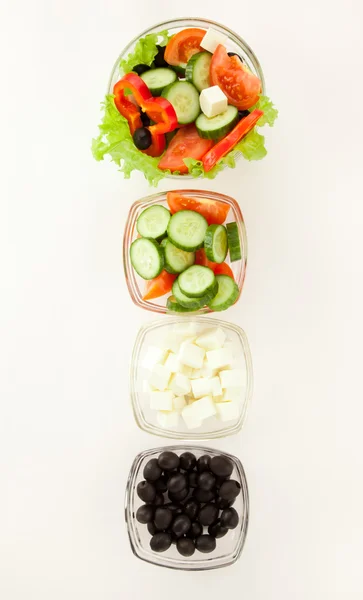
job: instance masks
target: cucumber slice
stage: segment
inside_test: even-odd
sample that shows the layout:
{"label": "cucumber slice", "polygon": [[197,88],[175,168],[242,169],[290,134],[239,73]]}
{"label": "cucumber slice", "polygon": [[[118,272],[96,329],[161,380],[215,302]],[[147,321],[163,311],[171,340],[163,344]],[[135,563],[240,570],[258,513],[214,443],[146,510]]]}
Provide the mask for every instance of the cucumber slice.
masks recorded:
{"label": "cucumber slice", "polygon": [[216,295],[208,304],[209,308],[214,311],[221,311],[225,310],[234,304],[237,299],[239,295],[239,289],[237,285],[232,278],[226,275],[217,275],[216,278],[218,285],[218,291]]}
{"label": "cucumber slice", "polygon": [[158,68],[154,69],[151,69],[142,74],[141,77],[145,83],[148,87],[153,96],[159,96],[163,90],[163,89],[177,80],[177,75],[174,70],[167,68]]}
{"label": "cucumber slice", "polygon": [[205,296],[205,295],[210,293],[215,287],[215,282],[216,278],[213,271],[210,268],[199,265],[193,265],[180,274],[178,278],[178,282],[181,292],[187,296],[192,298]]}
{"label": "cucumber slice", "polygon": [[231,131],[239,120],[237,107],[232,106],[228,106],[225,112],[211,118],[206,117],[204,114],[200,114],[197,119],[195,124],[200,137],[215,140],[219,140]]}
{"label": "cucumber slice", "polygon": [[161,240],[160,245],[162,248],[166,248],[165,247],[168,242],[169,241],[167,237],[165,237]]}
{"label": "cucumber slice", "polygon": [[213,224],[208,227],[205,238],[204,247],[207,258],[211,261],[218,263],[223,263],[227,255],[228,251],[227,233],[226,229],[223,225],[219,225]]}
{"label": "cucumber slice", "polygon": [[201,297],[197,298],[192,298],[185,295],[181,290],[177,279],[173,284],[172,290],[175,297],[178,303],[182,306],[189,309],[198,310],[206,305],[214,298],[218,291],[218,285],[216,281],[213,288],[206,294]]}
{"label": "cucumber slice", "polygon": [[194,211],[188,210],[176,212],[170,219],[167,230],[170,241],[179,249],[191,252],[203,247],[205,235],[208,225],[206,219],[200,214]]}
{"label": "cucumber slice", "polygon": [[136,223],[136,228],[139,234],[143,237],[157,239],[162,238],[166,233],[171,216],[169,211],[164,207],[160,205],[153,205],[144,210],[139,216]]}
{"label": "cucumber slice", "polygon": [[237,223],[235,222],[231,222],[226,225],[227,231],[228,244],[231,262],[235,261],[240,260],[242,255],[239,235]]}
{"label": "cucumber slice", "polygon": [[131,244],[130,253],[131,264],[140,277],[146,280],[152,279],[158,276],[164,268],[164,255],[163,250],[154,239],[142,238],[138,238]]}
{"label": "cucumber slice", "polygon": [[200,93],[203,89],[210,87],[210,66],[212,58],[212,54],[208,52],[204,51],[196,54],[191,57],[187,64],[185,73],[187,81],[192,82]]}
{"label": "cucumber slice", "polygon": [[186,81],[178,81],[173,83],[163,90],[162,95],[164,97],[171,103],[175,110],[179,124],[186,124],[194,122],[200,113],[199,93],[198,92],[194,85]]}
{"label": "cucumber slice", "polygon": [[167,310],[177,312],[192,312],[195,310],[193,309],[185,308],[178,303],[173,295],[172,295],[167,298],[166,306]]}
{"label": "cucumber slice", "polygon": [[168,240],[164,246],[165,268],[167,272],[174,274],[178,274],[182,272],[186,269],[194,264],[195,260],[195,252],[187,252],[176,247]]}

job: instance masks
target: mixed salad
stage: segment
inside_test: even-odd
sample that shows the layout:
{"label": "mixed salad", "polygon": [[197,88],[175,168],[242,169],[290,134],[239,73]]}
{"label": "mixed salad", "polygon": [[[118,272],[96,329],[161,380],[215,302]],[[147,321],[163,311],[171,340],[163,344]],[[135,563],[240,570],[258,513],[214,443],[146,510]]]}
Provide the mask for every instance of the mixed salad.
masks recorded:
{"label": "mixed salad", "polygon": [[239,298],[240,290],[235,282],[231,268],[225,261],[228,253],[231,262],[241,260],[242,254],[237,222],[225,223],[229,209],[229,205],[213,200],[181,196],[176,192],[167,192],[168,208],[155,204],[143,210],[137,219],[136,226],[138,236],[130,245],[130,262],[137,274],[146,281],[146,288],[142,300],[151,300],[169,293],[166,304],[168,310],[174,312],[192,312],[207,306],[214,311],[226,310]]}
{"label": "mixed salad", "polygon": [[92,149],[95,159],[102,160],[106,154],[119,166],[127,178],[134,169],[142,171],[150,184],[155,185],[168,174],[200,176],[212,178],[225,166],[234,167],[236,154],[240,151],[247,160],[257,160],[266,156],[264,138],[256,129],[267,124],[272,126],[278,114],[271,101],[261,94],[262,87],[260,79],[250,71],[242,57],[233,52],[228,52],[228,37],[213,29],[186,28],[171,36],[165,31],[155,34],[149,34],[139,40],[133,52],[120,63],[120,80],[114,85],[113,93],[106,96],[103,106],[104,114],[99,136],[93,140]]}

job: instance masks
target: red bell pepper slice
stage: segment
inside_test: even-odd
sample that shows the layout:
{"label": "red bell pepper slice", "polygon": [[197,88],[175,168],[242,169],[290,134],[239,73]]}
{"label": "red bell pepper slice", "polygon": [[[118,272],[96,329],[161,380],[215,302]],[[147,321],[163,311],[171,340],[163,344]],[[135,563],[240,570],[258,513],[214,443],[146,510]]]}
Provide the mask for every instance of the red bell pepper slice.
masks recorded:
{"label": "red bell pepper slice", "polygon": [[210,171],[222,157],[226,155],[256,124],[264,112],[256,109],[240,121],[231,132],[206,153],[202,159],[205,172]]}
{"label": "red bell pepper slice", "polygon": [[166,98],[159,97],[155,97],[141,105],[143,111],[147,113],[151,120],[157,124],[149,126],[150,133],[164,134],[172,131],[176,129],[178,125],[177,116],[175,110],[171,104]]}
{"label": "red bell pepper slice", "polygon": [[122,116],[126,118],[128,122],[131,134],[132,136],[137,129],[143,127],[142,123],[140,113],[138,109],[132,102],[128,100],[124,97],[115,95],[114,102],[116,107]]}

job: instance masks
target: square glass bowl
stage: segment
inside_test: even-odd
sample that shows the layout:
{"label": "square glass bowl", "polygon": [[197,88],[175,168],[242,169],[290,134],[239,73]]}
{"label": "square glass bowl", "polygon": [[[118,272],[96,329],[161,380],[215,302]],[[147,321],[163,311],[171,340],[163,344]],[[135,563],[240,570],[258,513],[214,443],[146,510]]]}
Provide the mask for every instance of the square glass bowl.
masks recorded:
{"label": "square glass bowl", "polygon": [[223,538],[217,539],[217,545],[215,550],[209,554],[204,554],[197,551],[190,557],[184,557],[179,554],[174,544],[164,553],[153,552],[150,547],[150,536],[146,525],[140,524],[135,517],[137,509],[144,503],[139,499],[136,490],[138,483],[143,480],[143,470],[146,464],[150,459],[158,457],[162,451],[172,451],[179,455],[187,451],[192,452],[198,458],[202,455],[208,453],[213,457],[223,452],[206,447],[192,446],[170,446],[147,450],[136,456],[130,471],[127,484],[125,500],[125,517],[131,548],[134,554],[142,560],[152,564],[173,569],[194,571],[214,569],[228,566],[236,562],[241,555],[247,533],[249,516],[249,497],[246,476],[240,460],[234,456],[224,452],[222,453],[233,462],[234,468],[231,478],[239,482],[242,489],[233,506],[239,514],[239,523],[236,529],[230,530]]}
{"label": "square glass bowl", "polygon": [[[123,241],[123,263],[127,286],[132,300],[138,307],[161,314],[169,313],[166,307],[166,300],[171,292],[159,298],[151,300],[143,300],[145,282],[132,267],[130,259],[130,246],[137,236],[136,223],[141,212],[152,205],[158,204],[168,208],[167,199],[167,191],[148,196],[137,201],[131,206],[125,227]],[[181,196],[215,200],[229,206],[229,211],[227,216],[226,223],[235,221],[237,223],[241,247],[241,260],[230,263],[228,254],[226,260],[233,272],[235,281],[239,288],[239,294],[236,303],[241,295],[246,272],[247,258],[247,240],[245,224],[241,210],[237,202],[234,198],[214,192],[197,190],[172,190]],[[204,307],[192,313],[192,315],[212,312],[208,307]],[[184,318],[190,318],[191,312],[184,313]]]}
{"label": "square glass bowl", "polygon": [[[140,429],[157,436],[182,440],[206,440],[220,438],[235,434],[241,430],[246,418],[248,407],[252,398],[253,378],[252,360],[247,336],[241,328],[231,323],[208,317],[190,317],[187,322],[183,317],[168,317],[164,320],[159,319],[147,324],[140,329],[136,339],[132,355],[130,374],[130,392],[133,411],[136,422]],[[240,408],[239,417],[231,421],[223,422],[214,417],[205,420],[202,426],[196,429],[188,429],[180,415],[177,428],[165,429],[160,426],[157,419],[157,411],[150,408],[149,392],[145,388],[145,384],[150,376],[150,372],[143,366],[148,348],[155,346],[159,347],[165,337],[172,332],[176,331],[179,326],[184,327],[186,324],[198,332],[213,328],[220,327],[224,330],[238,357],[235,366],[244,370],[245,387],[240,388],[239,404]]]}

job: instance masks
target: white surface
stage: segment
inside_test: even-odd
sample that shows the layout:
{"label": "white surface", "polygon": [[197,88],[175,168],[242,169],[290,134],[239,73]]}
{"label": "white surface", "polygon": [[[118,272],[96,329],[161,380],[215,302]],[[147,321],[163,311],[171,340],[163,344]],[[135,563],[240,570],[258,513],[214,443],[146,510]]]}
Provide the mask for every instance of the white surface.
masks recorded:
{"label": "white surface", "polygon": [[[247,541],[241,560],[229,570],[194,574],[158,570],[137,560],[130,552],[123,519],[124,487],[134,454],[161,441],[137,431],[128,402],[128,369],[131,347],[139,326],[152,316],[134,307],[128,297],[121,264],[122,231],[130,203],[149,191],[141,175],[124,182],[114,166],[94,163],[89,148],[99,117],[99,108],[113,61],[127,41],[139,31],[164,18],[180,15],[178,7],[162,1],[127,3],[114,0],[33,0],[0,4],[1,85],[1,273],[0,558],[0,597],[4,600],[93,600],[199,598],[206,589],[209,600],[240,596],[249,600],[289,600],[362,599],[363,589],[361,564],[363,531],[362,450],[362,220],[362,68],[362,5],[360,1],[308,0],[301,2],[261,0],[257,3],[201,1],[184,0],[181,12],[217,19],[239,32],[253,46],[264,68],[268,91],[281,111],[275,130],[267,132],[269,154],[266,160],[223,173],[214,181],[191,184],[232,194],[241,202],[249,238],[249,263],[242,301],[222,316],[243,326],[249,336],[254,362],[256,392],[243,434],[212,445],[239,455],[245,466],[250,489],[251,517]],[[161,188],[177,188],[177,182],[164,181]]]}

